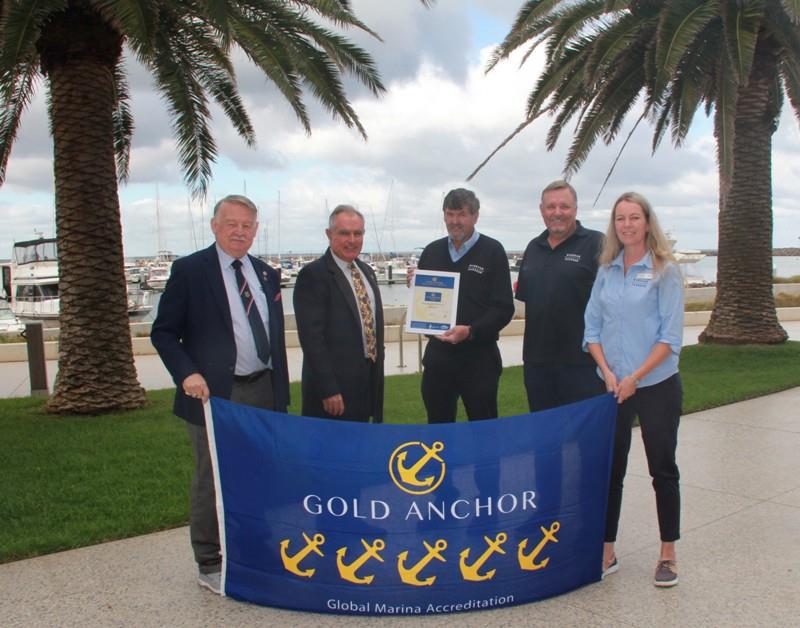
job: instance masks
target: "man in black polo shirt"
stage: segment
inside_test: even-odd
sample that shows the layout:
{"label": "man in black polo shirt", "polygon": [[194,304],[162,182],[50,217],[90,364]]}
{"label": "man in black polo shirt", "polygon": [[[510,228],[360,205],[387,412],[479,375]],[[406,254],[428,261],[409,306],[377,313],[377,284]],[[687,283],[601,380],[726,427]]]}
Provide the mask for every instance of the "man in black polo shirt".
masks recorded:
{"label": "man in black polo shirt", "polygon": [[500,330],[508,324],[514,313],[508,258],[500,242],[477,232],[475,228],[479,213],[479,200],[472,191],[461,188],[448,192],[443,203],[443,213],[448,236],[430,243],[423,251],[418,262],[419,269],[461,273],[456,325],[445,333],[429,339],[423,358],[424,369],[421,388],[429,423],[453,422],[456,418],[458,397],[462,399],[469,420],[496,418],[498,414],[497,395],[502,364],[497,342]]}
{"label": "man in black polo shirt", "polygon": [[584,228],[577,219],[577,196],[573,187],[565,181],[558,180],[549,184],[542,192],[540,209],[546,230],[528,244],[519,270],[516,298],[525,303],[526,317],[523,349],[524,377],[530,411],[542,410],[582,400],[605,392],[605,387],[595,371],[595,364],[589,354],[582,351],[584,327],[584,312],[597,272],[597,259],[602,246],[603,234]]}

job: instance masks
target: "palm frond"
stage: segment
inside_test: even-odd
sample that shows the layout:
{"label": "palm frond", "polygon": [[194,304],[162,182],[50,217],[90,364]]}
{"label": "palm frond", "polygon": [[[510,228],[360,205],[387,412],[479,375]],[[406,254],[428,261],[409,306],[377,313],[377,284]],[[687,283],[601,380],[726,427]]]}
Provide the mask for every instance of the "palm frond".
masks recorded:
{"label": "palm frond", "polygon": [[709,83],[714,84],[709,79],[709,68],[713,68],[717,60],[724,52],[724,44],[722,31],[710,25],[699,36],[706,45],[693,47],[682,59],[671,82],[669,100],[674,104],[672,119],[672,142],[677,147],[681,146],[690,128],[696,111],[707,97]]}
{"label": "palm frond", "polygon": [[735,129],[736,105],[738,98],[738,87],[727,57],[721,57],[717,66],[717,80],[716,93],[714,101],[715,113],[714,123],[718,154],[720,181],[720,194],[725,196],[730,185],[733,169],[733,152]]}
{"label": "palm frond", "polygon": [[727,49],[731,60],[731,66],[737,81],[741,85],[746,85],[749,79],[758,38],[764,15],[764,0],[753,0],[743,3],[738,0],[720,0],[720,12],[726,36]]}
{"label": "palm frond", "polygon": [[697,35],[705,29],[709,21],[718,18],[718,0],[707,0],[698,3],[694,0],[676,0],[665,4],[661,13],[656,38],[656,53],[654,62],[657,71],[653,97],[658,98],[666,88],[681,59],[696,40]]}
{"label": "palm frond", "polygon": [[237,89],[234,70],[229,57],[221,47],[222,43],[210,25],[197,25],[185,32],[186,42],[186,55],[193,59],[195,73],[199,82],[221,107],[239,135],[251,147],[255,146],[255,133],[248,115]]}
{"label": "palm frond", "polygon": [[307,131],[310,127],[302,96],[301,85],[305,85],[320,103],[349,127],[354,127],[366,138],[366,133],[344,92],[341,77],[342,71],[352,74],[377,94],[384,89],[370,56],[337,35],[326,30],[301,15],[284,10],[256,20],[240,18],[236,23],[234,37],[251,59],[273,80],[292,106]]}
{"label": "palm frond", "polygon": [[[531,39],[536,39],[552,27],[558,16],[553,14],[554,8],[559,4],[557,0],[527,0],[519,11],[511,28],[501,44],[496,47],[489,60],[486,71],[490,71],[500,61],[507,58],[521,46],[529,43]],[[528,55],[533,51],[529,50]]]}
{"label": "palm frond", "polygon": [[67,6],[69,0],[29,0],[31,1],[10,3],[0,25],[0,32],[2,36],[0,43],[0,73],[13,71],[19,63],[29,63],[36,55],[35,45],[41,29],[41,25],[48,15],[54,12],[64,10]]}
{"label": "palm frond", "polygon": [[37,67],[31,63],[18,66],[14,72],[4,72],[0,84],[0,185],[4,184],[8,161],[17,133],[23,112],[29,105],[34,92],[38,75]]}
{"label": "palm frond", "polygon": [[166,29],[156,33],[153,52],[149,67],[155,78],[157,87],[165,99],[172,118],[172,125],[178,145],[179,160],[184,174],[184,179],[194,197],[204,197],[211,178],[211,166],[215,160],[217,149],[210,128],[210,114],[203,88],[193,70],[193,59],[190,55],[180,29]]}
{"label": "palm frond", "polygon": [[602,26],[603,6],[603,0],[584,0],[583,2],[571,3],[564,3],[557,13],[557,19],[549,30],[549,38],[547,42],[547,51],[548,59],[552,61],[558,59],[565,49],[573,45],[578,38],[584,40],[593,39],[598,29]]}
{"label": "palm frond", "polygon": [[303,39],[307,38],[327,54],[334,63],[343,71],[353,75],[375,95],[381,94],[385,90],[374,62],[369,54],[343,37],[319,26],[313,22],[300,19],[297,23],[304,34]]}
{"label": "palm frond", "polygon": [[604,71],[629,51],[633,42],[642,37],[643,28],[641,22],[631,15],[625,15],[619,21],[610,24],[599,30],[591,47],[591,53],[588,58],[586,69],[587,76],[594,76]]}
{"label": "palm frond", "polygon": [[800,124],[800,78],[794,73],[789,72],[785,67],[782,68],[780,73],[785,91],[791,104],[798,122]]}
{"label": "palm frond", "polygon": [[294,0],[294,4],[311,11],[340,28],[348,28],[352,27],[363,31],[380,41],[382,41],[381,37],[364,23],[355,16],[350,7],[348,2],[343,2],[340,0]]}
{"label": "palm frond", "polygon": [[800,0],[781,0],[781,4],[784,10],[791,21],[795,26],[800,24]]}
{"label": "palm frond", "polygon": [[136,49],[149,46],[152,42],[155,31],[158,27],[158,18],[160,11],[160,0],[141,0],[134,2],[127,0],[92,0],[92,7],[99,14],[117,31],[124,34],[129,47]]}
{"label": "palm frond", "polygon": [[303,98],[300,80],[293,68],[284,49],[273,36],[272,31],[260,28],[244,16],[237,15],[232,20],[232,36],[244,53],[266,76],[276,87],[291,107],[306,133],[310,133],[311,129],[310,122]]}
{"label": "palm frond", "polygon": [[630,72],[619,72],[612,81],[606,84],[594,100],[591,106],[583,117],[567,156],[564,171],[565,175],[570,176],[578,170],[587,157],[597,139],[606,133],[610,134],[610,142],[615,134],[612,126],[616,121],[616,128],[620,127],[618,111],[624,116],[636,102],[644,77],[644,73],[640,65],[637,71],[636,67],[630,67]]}
{"label": "palm frond", "polygon": [[[557,66],[548,65],[540,76],[534,89],[529,95],[526,107],[526,116],[529,117],[543,108],[550,110],[556,109],[563,98],[563,93],[571,92],[570,85],[574,85],[579,89],[582,82],[582,77],[580,73],[581,62],[584,57],[576,53],[573,58]],[[545,108],[545,101],[551,99],[549,104]]]}
{"label": "palm frond", "polygon": [[133,132],[133,118],[130,107],[130,99],[128,86],[123,64],[119,63],[114,69],[115,106],[112,115],[112,119],[114,139],[114,152],[116,161],[117,177],[120,183],[127,182],[129,172],[131,143]]}

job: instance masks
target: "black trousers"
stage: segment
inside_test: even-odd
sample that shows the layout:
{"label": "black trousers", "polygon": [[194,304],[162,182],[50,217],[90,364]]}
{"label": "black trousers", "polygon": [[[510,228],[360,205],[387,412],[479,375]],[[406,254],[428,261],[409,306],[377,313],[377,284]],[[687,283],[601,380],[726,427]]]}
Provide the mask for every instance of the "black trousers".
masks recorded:
{"label": "black trousers", "polygon": [[469,420],[478,420],[498,417],[497,397],[500,377],[502,370],[502,362],[496,342],[477,344],[473,344],[469,341],[453,346],[432,338],[428,343],[423,361],[424,367],[421,386],[421,391],[429,423],[439,423],[454,422],[456,418],[458,397],[462,399]]}
{"label": "black trousers", "polygon": [[616,542],[622,499],[623,486],[631,440],[632,425],[635,417],[639,417],[642,437],[646,454],[649,472],[655,492],[661,542],[673,542],[680,538],[680,505],[679,472],[675,457],[677,438],[682,402],[682,387],[680,377],[678,373],[659,383],[638,389],[634,395],[619,406],[616,421],[616,432],[612,464],[606,522],[605,542]]}
{"label": "black trousers", "polygon": [[[190,488],[190,538],[196,562],[201,573],[211,573],[220,571],[221,557],[213,470],[206,430],[205,426],[186,423],[192,446],[195,462],[195,468]],[[234,382],[230,401],[267,409],[274,409],[271,371],[267,371],[254,382]]]}
{"label": "black trousers", "polygon": [[604,381],[597,375],[595,364],[577,365],[541,365],[524,363],[524,379],[530,412],[540,411],[584,400],[602,394],[606,391]]}

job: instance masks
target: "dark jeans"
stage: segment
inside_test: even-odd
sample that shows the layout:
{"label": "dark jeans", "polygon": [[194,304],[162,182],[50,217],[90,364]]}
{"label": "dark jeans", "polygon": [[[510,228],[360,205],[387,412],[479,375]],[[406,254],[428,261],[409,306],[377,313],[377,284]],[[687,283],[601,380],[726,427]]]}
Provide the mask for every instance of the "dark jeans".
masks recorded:
{"label": "dark jeans", "polygon": [[[220,571],[221,558],[213,470],[205,426],[186,423],[195,459],[195,469],[190,488],[190,538],[196,562],[201,573],[211,573]],[[274,408],[271,370],[255,381],[248,383],[234,382],[230,401],[267,409]]]}
{"label": "dark jeans", "polygon": [[499,350],[496,343],[488,343],[470,346],[436,346],[445,344],[438,340],[432,338],[426,347],[421,387],[421,391],[429,423],[443,423],[456,421],[458,397],[461,397],[469,420],[478,420],[498,417],[497,397],[502,364]]}
{"label": "dark jeans", "polygon": [[612,542],[616,540],[622,500],[623,482],[626,472],[633,420],[638,415],[650,474],[655,492],[661,542],[673,542],[680,538],[680,505],[679,472],[675,457],[677,438],[682,402],[682,387],[680,377],[678,373],[657,384],[639,389],[618,408],[607,512],[605,542]]}
{"label": "dark jeans", "polygon": [[594,365],[537,365],[525,363],[524,368],[524,379],[530,411],[540,411],[584,400],[605,393],[606,389],[603,380],[598,376]]}

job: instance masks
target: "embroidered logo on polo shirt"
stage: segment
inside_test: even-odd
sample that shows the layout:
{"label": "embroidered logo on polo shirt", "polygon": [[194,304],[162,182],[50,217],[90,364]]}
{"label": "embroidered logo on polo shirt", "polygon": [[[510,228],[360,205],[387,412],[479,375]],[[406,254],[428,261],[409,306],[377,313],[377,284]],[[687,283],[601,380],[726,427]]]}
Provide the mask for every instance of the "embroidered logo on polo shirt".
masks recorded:
{"label": "embroidered logo on polo shirt", "polygon": [[573,262],[580,262],[581,256],[581,255],[573,253],[567,253],[566,255],[565,253],[564,261]]}
{"label": "embroidered logo on polo shirt", "polygon": [[474,264],[470,264],[467,270],[470,272],[475,272],[479,274],[483,274],[484,270],[482,266]]}

